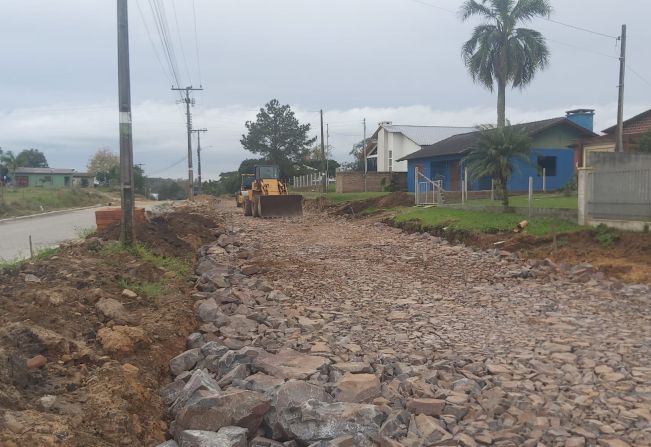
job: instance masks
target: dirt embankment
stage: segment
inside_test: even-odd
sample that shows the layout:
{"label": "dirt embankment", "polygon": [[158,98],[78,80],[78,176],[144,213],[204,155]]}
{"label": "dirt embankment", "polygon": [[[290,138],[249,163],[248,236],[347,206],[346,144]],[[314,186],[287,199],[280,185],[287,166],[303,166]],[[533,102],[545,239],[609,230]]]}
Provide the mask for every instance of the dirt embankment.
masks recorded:
{"label": "dirt embankment", "polygon": [[[192,303],[188,296],[192,286],[190,275],[195,251],[202,244],[215,239],[219,222],[186,209],[152,219],[139,233],[139,238],[150,250],[128,253],[107,240],[96,238],[65,247],[55,256],[47,260],[26,264],[13,271],[0,272],[0,416],[0,445],[7,447],[22,446],[85,446],[154,445],[166,437],[165,409],[158,395],[158,387],[167,380],[169,359],[184,347],[185,337],[194,325]],[[184,257],[163,260],[150,253]]]}

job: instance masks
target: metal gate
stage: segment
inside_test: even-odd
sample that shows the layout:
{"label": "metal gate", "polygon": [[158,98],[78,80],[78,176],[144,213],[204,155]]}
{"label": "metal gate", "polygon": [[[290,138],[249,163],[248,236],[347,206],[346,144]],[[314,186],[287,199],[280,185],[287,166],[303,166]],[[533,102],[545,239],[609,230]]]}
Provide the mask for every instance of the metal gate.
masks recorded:
{"label": "metal gate", "polygon": [[415,170],[415,203],[417,206],[426,205],[442,205],[442,181],[438,180],[434,181],[423,175],[419,170]]}

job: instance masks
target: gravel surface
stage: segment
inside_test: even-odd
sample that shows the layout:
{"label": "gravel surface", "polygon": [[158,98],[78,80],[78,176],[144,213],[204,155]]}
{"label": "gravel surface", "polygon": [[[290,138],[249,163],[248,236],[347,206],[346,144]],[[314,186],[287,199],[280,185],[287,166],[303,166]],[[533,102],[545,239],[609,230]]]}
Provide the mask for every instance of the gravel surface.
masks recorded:
{"label": "gravel surface", "polygon": [[263,269],[262,277],[291,298],[283,303],[285,315],[298,319],[298,327],[285,332],[283,344],[302,351],[327,352],[341,361],[367,361],[375,365],[374,371],[382,380],[384,398],[395,384],[402,396],[443,398],[451,408],[440,419],[461,445],[573,445],[642,446],[651,444],[651,295],[649,287],[609,281],[587,264],[572,267],[555,265],[548,261],[524,261],[505,252],[481,252],[422,234],[409,235],[371,220],[351,221],[315,213],[299,219],[269,220],[246,218],[233,208],[224,210],[232,228],[239,228],[243,239],[260,249],[253,263]]}

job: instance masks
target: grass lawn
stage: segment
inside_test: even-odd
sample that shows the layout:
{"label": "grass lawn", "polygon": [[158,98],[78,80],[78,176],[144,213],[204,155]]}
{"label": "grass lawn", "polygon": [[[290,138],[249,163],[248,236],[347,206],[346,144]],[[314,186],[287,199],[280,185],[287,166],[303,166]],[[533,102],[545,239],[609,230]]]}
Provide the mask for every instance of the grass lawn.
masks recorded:
{"label": "grass lawn", "polygon": [[92,189],[80,188],[61,188],[57,189],[45,188],[0,188],[0,218],[26,215],[62,209],[95,205],[101,203],[111,200],[109,196],[104,193]]}
{"label": "grass lawn", "polygon": [[[342,193],[330,192],[326,194],[327,199],[333,202],[337,202],[352,201],[362,200],[384,196],[390,194],[389,192],[370,192],[348,193]],[[294,192],[303,195],[307,199],[314,199],[322,196],[323,194],[319,192]]]}
{"label": "grass lawn", "polygon": [[423,226],[440,227],[446,227],[454,231],[466,231],[476,233],[495,233],[512,231],[518,223],[524,220],[528,220],[529,224],[524,232],[536,236],[542,236],[565,232],[580,231],[583,227],[566,221],[550,218],[534,218],[528,219],[520,215],[495,213],[443,208],[411,208],[399,210],[395,220],[399,223],[416,220],[421,222]]}
{"label": "grass lawn", "polygon": [[[533,204],[534,208],[578,209],[578,200],[577,196],[566,196],[563,194],[535,194]],[[510,196],[510,206],[526,208],[529,206],[527,195]],[[468,205],[493,206],[502,206],[501,201],[497,200],[493,201],[489,199],[479,199],[475,200],[469,200]]]}

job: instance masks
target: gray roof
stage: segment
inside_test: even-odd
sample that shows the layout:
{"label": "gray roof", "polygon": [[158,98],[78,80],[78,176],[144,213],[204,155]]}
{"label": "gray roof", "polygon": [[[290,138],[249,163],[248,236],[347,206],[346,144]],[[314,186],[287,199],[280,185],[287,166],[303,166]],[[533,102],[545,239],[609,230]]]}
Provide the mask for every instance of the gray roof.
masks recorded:
{"label": "gray roof", "polygon": [[454,135],[475,130],[475,128],[471,127],[439,126],[424,126],[402,125],[385,124],[381,126],[388,131],[394,133],[401,133],[420,146],[430,145]]}
{"label": "gray roof", "polygon": [[[448,155],[464,154],[475,148],[480,139],[481,132],[476,130],[473,132],[468,132],[455,135],[431,145],[427,145],[421,150],[406,156],[396,161],[409,160]],[[514,125],[514,127],[522,128],[532,137],[552,127],[560,125],[569,126],[579,131],[582,137],[595,137],[595,133],[583,127],[564,117],[562,117]]]}
{"label": "gray roof", "polygon": [[42,174],[46,175],[59,174],[63,175],[66,174],[71,174],[75,173],[75,169],[68,169],[46,168],[17,167],[15,171],[16,174]]}

